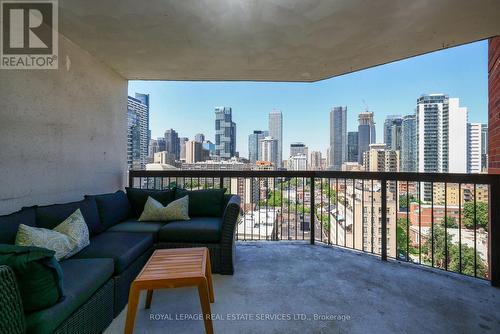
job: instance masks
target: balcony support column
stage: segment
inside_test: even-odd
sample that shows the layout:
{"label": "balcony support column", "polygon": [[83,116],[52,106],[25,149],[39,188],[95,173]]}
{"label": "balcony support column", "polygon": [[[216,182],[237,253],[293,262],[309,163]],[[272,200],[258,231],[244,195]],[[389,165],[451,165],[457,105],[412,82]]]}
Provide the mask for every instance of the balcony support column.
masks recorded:
{"label": "balcony support column", "polygon": [[489,215],[490,216],[488,229],[489,233],[489,250],[490,266],[489,270],[491,285],[496,287],[500,287],[500,204],[500,175],[491,176],[495,178],[495,180],[490,186],[490,191],[489,206],[490,210]]}

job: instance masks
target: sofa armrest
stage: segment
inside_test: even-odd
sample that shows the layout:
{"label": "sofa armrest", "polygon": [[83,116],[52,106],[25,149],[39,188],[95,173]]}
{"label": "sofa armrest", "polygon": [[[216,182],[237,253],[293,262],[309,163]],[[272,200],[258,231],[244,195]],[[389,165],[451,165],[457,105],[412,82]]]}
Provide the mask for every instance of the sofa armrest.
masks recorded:
{"label": "sofa armrest", "polygon": [[0,333],[7,333],[18,334],[25,333],[26,328],[23,307],[14,272],[12,271],[10,267],[4,265],[0,265]]}
{"label": "sofa armrest", "polygon": [[231,195],[224,211],[222,219],[223,219],[222,234],[221,239],[221,243],[228,246],[232,245],[234,241],[234,237],[239,215],[241,210],[240,205],[241,201],[240,196],[235,195]]}

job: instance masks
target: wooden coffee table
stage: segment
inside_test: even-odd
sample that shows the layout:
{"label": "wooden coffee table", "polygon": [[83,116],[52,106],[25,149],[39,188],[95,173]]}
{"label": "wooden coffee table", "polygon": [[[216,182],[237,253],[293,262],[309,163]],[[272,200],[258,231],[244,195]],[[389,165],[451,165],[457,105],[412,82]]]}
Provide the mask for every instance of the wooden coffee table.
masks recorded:
{"label": "wooden coffee table", "polygon": [[147,290],[147,296],[145,304],[145,308],[150,308],[154,289],[175,288],[193,286],[198,288],[202,311],[204,318],[205,331],[209,334],[213,334],[210,303],[214,303],[214,294],[212,280],[210,258],[208,249],[204,247],[200,248],[188,248],[166,249],[156,250],[146,264],[135,280],[131,284],[129,295],[127,315],[125,327],[125,334],[130,334],[133,332],[140,291]]}

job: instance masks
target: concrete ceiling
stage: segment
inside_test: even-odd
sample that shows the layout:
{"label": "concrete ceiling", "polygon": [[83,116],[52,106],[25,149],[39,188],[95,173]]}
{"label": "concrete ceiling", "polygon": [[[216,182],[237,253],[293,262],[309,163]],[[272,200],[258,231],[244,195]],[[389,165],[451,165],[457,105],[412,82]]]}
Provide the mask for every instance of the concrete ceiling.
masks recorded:
{"label": "concrete ceiling", "polygon": [[59,2],[61,8],[60,17],[62,33],[127,79],[178,80],[247,80],[270,81],[315,81],[428,52],[483,39],[500,34],[500,0],[256,0],[146,0],[65,0]]}

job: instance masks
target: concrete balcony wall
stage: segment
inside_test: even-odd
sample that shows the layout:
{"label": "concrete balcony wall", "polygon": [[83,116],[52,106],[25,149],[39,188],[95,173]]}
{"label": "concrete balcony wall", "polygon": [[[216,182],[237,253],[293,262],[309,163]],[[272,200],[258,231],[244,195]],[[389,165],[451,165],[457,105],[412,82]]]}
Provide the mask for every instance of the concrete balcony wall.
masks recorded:
{"label": "concrete balcony wall", "polygon": [[0,215],[15,211],[23,206],[80,200],[83,195],[115,191],[124,186],[126,167],[126,122],[127,80],[97,60],[91,55],[61,35],[59,39],[59,70],[0,70]]}

